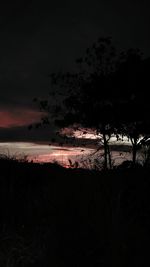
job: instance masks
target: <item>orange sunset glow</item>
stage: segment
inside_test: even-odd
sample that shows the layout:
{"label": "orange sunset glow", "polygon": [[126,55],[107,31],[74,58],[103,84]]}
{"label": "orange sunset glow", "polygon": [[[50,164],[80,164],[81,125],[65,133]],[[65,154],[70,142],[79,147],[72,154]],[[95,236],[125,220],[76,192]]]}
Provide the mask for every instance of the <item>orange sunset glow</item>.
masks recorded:
{"label": "orange sunset glow", "polygon": [[21,108],[21,109],[4,110],[0,110],[0,119],[1,117],[0,124],[0,128],[5,128],[18,127],[28,125],[31,123],[33,123],[39,121],[41,117],[41,112],[30,109]]}

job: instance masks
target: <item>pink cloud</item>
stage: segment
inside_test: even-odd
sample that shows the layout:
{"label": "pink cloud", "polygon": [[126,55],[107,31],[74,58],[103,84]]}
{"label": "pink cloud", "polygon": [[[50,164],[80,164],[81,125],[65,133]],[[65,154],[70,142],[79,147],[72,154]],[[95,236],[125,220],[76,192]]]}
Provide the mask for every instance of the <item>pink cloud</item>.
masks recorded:
{"label": "pink cloud", "polygon": [[39,121],[42,115],[42,113],[41,112],[30,109],[22,108],[19,109],[15,108],[17,109],[7,110],[0,110],[0,128],[7,128],[23,126],[31,124]]}

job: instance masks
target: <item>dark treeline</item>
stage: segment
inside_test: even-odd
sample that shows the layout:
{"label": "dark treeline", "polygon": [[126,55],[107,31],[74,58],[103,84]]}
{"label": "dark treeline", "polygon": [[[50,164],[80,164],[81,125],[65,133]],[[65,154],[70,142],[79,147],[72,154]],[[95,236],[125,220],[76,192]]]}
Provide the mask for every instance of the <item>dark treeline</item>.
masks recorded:
{"label": "dark treeline", "polygon": [[41,165],[32,163],[20,162],[10,159],[5,159],[1,158],[0,161],[0,264],[1,267],[9,266],[16,267],[66,266],[65,267],[86,265],[91,267],[96,266],[147,266],[147,260],[149,260],[149,249],[147,245],[150,219],[149,215],[150,209],[149,202],[150,198],[149,193],[150,182],[149,177],[149,169],[144,168],[138,169],[134,168],[121,170],[94,171],[75,169],[66,169],[56,165],[48,164]]}
{"label": "dark treeline", "polygon": [[42,118],[42,125],[50,124],[53,119],[59,127],[72,127],[75,129],[82,127],[95,129],[97,133],[102,135],[102,139],[98,143],[104,147],[104,169],[112,167],[110,147],[109,142],[112,135],[116,135],[116,140],[119,140],[120,136],[126,136],[130,140],[132,148],[132,153],[133,165],[136,165],[137,152],[141,147],[145,147],[147,152],[146,165],[149,160],[149,135],[150,131],[148,90],[150,86],[149,76],[150,74],[150,59],[145,59],[142,54],[138,49],[130,49],[119,53],[112,42],[111,38],[99,38],[97,42],[87,49],[85,55],[77,60],[77,70],[73,72],[68,72],[62,73],[60,72],[51,74],[51,84],[53,89],[50,94],[49,99],[38,102],[41,110],[46,111],[48,115]]}

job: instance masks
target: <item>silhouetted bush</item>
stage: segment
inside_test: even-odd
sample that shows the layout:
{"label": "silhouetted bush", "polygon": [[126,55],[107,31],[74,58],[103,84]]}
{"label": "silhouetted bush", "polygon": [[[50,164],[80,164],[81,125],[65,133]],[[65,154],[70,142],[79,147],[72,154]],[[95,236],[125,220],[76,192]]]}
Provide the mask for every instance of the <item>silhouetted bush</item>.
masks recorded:
{"label": "silhouetted bush", "polygon": [[78,169],[65,169],[56,165],[48,164],[39,165],[41,164],[14,161],[1,159],[0,162],[0,217],[0,261],[1,267],[6,266],[28,266],[69,266],[113,266],[137,266],[140,261],[141,266],[146,266],[143,259],[148,258],[148,252],[144,251],[144,243],[147,236],[150,220],[150,200],[149,189],[150,185],[149,174],[149,169],[143,168],[118,169],[109,171],[93,171]]}

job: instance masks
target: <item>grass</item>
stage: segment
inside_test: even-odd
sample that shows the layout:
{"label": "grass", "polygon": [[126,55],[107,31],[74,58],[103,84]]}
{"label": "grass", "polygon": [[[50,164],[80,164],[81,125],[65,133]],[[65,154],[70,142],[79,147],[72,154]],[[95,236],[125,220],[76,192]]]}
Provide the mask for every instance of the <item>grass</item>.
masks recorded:
{"label": "grass", "polygon": [[149,259],[147,248],[145,244],[148,239],[148,232],[150,220],[150,200],[149,191],[150,185],[149,172],[149,168],[131,169],[117,169],[103,172],[77,169],[66,169],[54,164],[45,164],[29,163],[25,161],[20,162],[15,159],[5,158],[0,158],[0,224],[0,267],[7,267],[54,266],[113,266],[146,266],[146,259]]}

